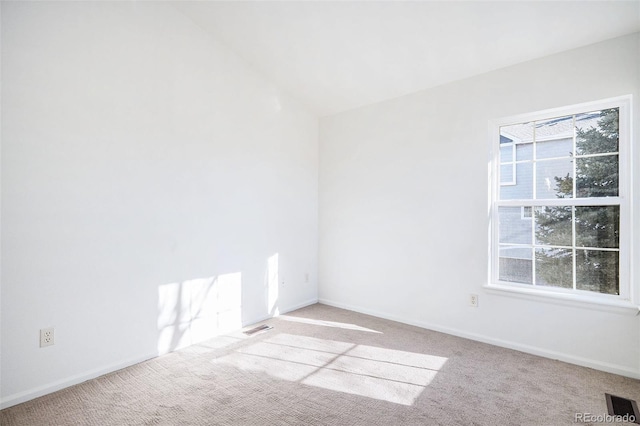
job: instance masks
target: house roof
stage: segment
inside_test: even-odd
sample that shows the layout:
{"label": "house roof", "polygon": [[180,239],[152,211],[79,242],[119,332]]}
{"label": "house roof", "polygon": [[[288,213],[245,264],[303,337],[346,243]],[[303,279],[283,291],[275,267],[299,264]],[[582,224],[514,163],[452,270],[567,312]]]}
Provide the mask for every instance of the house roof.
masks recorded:
{"label": "house roof", "polygon": [[533,142],[534,128],[535,132],[536,141],[553,140],[569,138],[573,137],[575,127],[580,129],[597,128],[600,117],[600,111],[594,111],[575,116],[575,126],[574,125],[574,116],[566,116],[545,120],[517,124],[501,127],[500,131],[501,137],[500,143],[509,143],[514,141],[517,143],[529,143]]}

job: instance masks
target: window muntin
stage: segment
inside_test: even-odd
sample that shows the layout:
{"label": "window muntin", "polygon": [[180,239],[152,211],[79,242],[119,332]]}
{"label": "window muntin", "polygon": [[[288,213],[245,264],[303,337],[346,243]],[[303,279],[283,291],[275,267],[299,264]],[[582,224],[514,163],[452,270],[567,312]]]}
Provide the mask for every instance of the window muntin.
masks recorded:
{"label": "window muntin", "polygon": [[[517,120],[505,120],[494,127],[493,140],[500,140],[496,162],[501,165],[496,172],[501,173],[505,164],[513,165],[514,182],[511,186],[494,185],[492,208],[493,233],[491,275],[493,283],[552,291],[602,297],[614,297],[630,300],[629,273],[628,197],[620,196],[627,191],[623,177],[627,175],[626,150],[629,145],[629,96],[595,105],[564,109],[564,114],[538,113]],[[513,151],[504,150],[505,145],[514,147]]]}

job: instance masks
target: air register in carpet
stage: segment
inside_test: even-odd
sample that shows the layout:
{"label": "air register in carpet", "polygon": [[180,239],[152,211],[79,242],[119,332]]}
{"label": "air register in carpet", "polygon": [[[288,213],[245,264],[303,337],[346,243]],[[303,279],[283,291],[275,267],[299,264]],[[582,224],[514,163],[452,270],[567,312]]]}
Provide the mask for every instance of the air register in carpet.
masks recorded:
{"label": "air register in carpet", "polygon": [[609,414],[613,416],[618,416],[630,418],[633,417],[633,422],[639,424],[640,424],[640,413],[639,413],[636,401],[620,397],[605,393],[606,400]]}

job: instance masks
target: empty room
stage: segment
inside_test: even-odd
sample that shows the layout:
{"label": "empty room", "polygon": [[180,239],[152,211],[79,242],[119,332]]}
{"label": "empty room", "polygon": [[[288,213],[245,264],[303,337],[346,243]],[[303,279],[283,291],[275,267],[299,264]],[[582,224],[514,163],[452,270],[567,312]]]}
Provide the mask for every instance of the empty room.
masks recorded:
{"label": "empty room", "polygon": [[121,1],[1,1],[0,86],[0,425],[548,425],[640,423],[640,1]]}

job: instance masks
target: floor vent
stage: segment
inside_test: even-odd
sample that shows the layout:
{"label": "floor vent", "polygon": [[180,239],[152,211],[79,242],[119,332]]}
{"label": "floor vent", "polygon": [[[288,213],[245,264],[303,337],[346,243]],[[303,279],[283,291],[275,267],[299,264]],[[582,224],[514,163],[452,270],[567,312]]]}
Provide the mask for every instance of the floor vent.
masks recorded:
{"label": "floor vent", "polygon": [[273,328],[272,326],[265,324],[258,326],[253,328],[243,332],[247,335],[252,335],[257,333],[260,332],[269,330]]}
{"label": "floor vent", "polygon": [[640,415],[636,401],[620,397],[605,393],[606,400],[608,409],[608,413],[613,416],[620,416],[625,417],[631,421],[635,423],[640,424]]}

